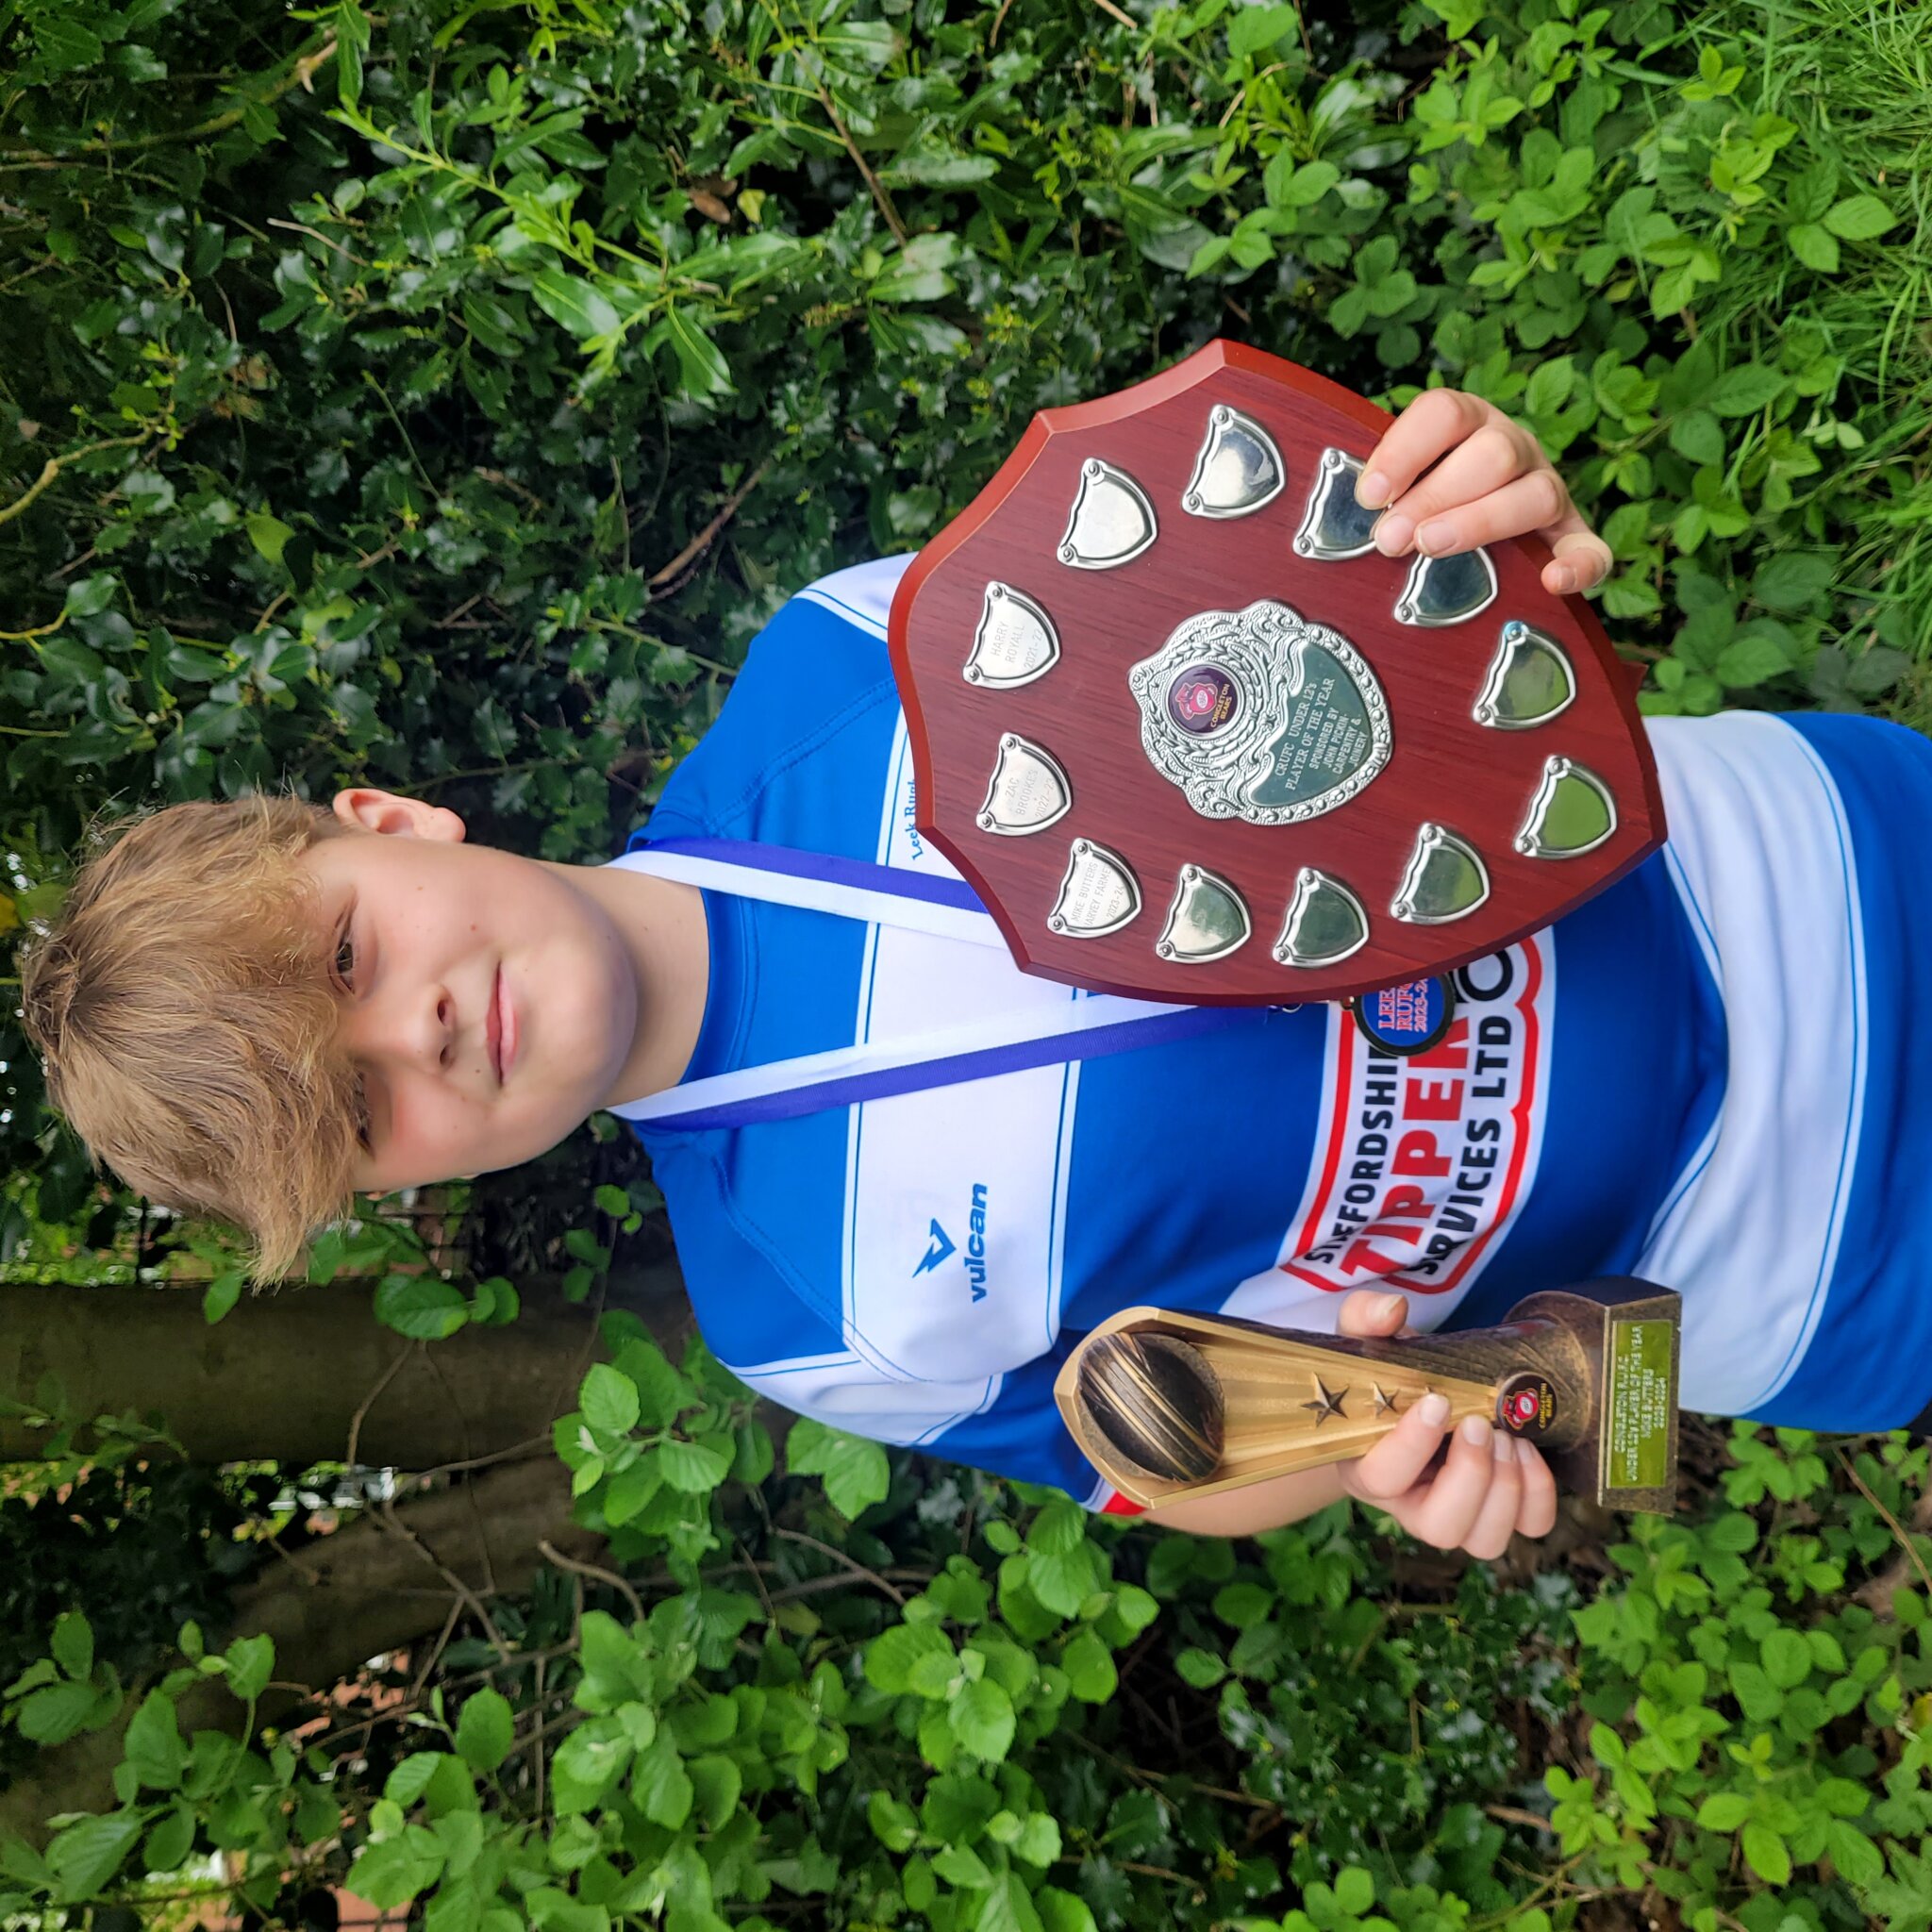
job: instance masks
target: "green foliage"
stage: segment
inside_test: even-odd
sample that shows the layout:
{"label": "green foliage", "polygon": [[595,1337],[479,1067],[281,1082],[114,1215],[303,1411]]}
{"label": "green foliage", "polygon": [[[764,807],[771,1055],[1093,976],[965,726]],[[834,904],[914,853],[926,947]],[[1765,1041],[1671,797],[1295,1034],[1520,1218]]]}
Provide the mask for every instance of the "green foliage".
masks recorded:
{"label": "green foliage", "polygon": [[[483,835],[553,859],[604,857],[713,719],[746,639],[791,588],[865,552],[915,546],[973,495],[1036,409],[1119,386],[1221,331],[1274,347],[1391,402],[1449,381],[1529,421],[1619,558],[1603,608],[1653,673],[1648,708],[1699,714],[1739,701],[1912,708],[1932,598],[1924,459],[1932,360],[1922,13],[1901,5],[1543,1],[1106,8],[656,0],[300,9],[73,4],[0,20],[12,87],[0,151],[8,340],[40,345],[0,372],[4,932],[54,909],[84,823],[132,803],[370,779],[459,806]],[[168,1509],[127,1498],[77,1518],[154,1590],[82,1589],[77,1563],[8,1583],[7,1760],[125,1716],[115,1807],[0,1858],[0,1911],[140,1901],[151,1873],[253,1919],[335,1882],[440,1932],[927,1924],[942,1932],[1567,1925],[1592,1894],[1704,1931],[1927,1923],[1932,1688],[1913,1508],[1925,1452],[1739,1431],[1707,1495],[1611,1546],[1612,1573],[1443,1574],[1340,1511],[1241,1546],[1147,1534],[803,1423],[776,1449],[755,1402],[698,1346],[675,1363],[621,1314],[555,1443],[614,1580],[554,1579],[488,1643],[466,1636],[348,1745],[250,1729],[274,1657],[258,1641],[214,1651],[219,1536],[159,1561]],[[319,1242],[310,1276],[373,1276],[377,1318],[425,1341],[517,1312],[509,1280],[446,1281],[405,1233],[369,1222]],[[81,1225],[94,1184],[40,1111],[36,1072],[0,1016],[8,1224]],[[607,1188],[565,1243],[580,1298],[656,1199],[645,1181]],[[240,1734],[182,1726],[180,1696],[212,1676],[235,1692]]]}
{"label": "green foliage", "polygon": [[[265,1637],[209,1651],[190,1624],[178,1666],[125,1694],[75,1615],[6,1695],[9,1722],[37,1740],[125,1718],[114,1810],[65,1820],[41,1856],[16,1845],[0,1855],[0,1910],[126,1900],[224,1850],[238,1875],[212,1888],[268,1913],[291,1888],[339,1883],[381,1910],[415,1904],[433,1927],[775,1926],[797,1902],[826,1926],[1243,1927],[1248,1932],[1457,1932],[1473,1923],[1546,1932],[1570,1897],[1663,1899],[1689,1928],[1853,1924],[1867,1913],[1909,1925],[1932,1820],[1932,1617],[1896,1528],[1927,1478],[1927,1451],[1887,1442],[1824,1457],[1810,1436],[1737,1429],[1720,1484],[1674,1520],[1635,1519],[1593,1597],[1558,1569],[1507,1583],[1477,1565],[1436,1591],[1401,1586],[1402,1555],[1341,1508],[1243,1544],[1132,1530],[1051,1494],[945,1473],[922,1482],[902,1452],[860,1524],[796,1473],[778,1476],[754,1402],[693,1342],[676,1366],[618,1316],[559,1441],[580,1473],[579,1514],[610,1527],[612,1573],[575,1614],[531,1622],[516,1648],[475,1643],[392,1717],[393,1741],[352,1758],[251,1729],[188,1732],[176,1715],[181,1694],[211,1675],[250,1709],[275,1671]],[[610,1523],[625,1474],[660,1471],[647,1505]]]}

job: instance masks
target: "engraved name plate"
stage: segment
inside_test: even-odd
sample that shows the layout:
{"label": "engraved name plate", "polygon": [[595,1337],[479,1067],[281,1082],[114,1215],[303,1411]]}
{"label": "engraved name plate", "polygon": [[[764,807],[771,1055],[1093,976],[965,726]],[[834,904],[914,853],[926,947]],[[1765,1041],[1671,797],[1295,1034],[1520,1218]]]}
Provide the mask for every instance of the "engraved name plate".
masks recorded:
{"label": "engraved name plate", "polygon": [[1141,711],[1141,746],[1157,770],[1182,790],[1191,807],[1204,817],[1272,824],[1300,823],[1334,809],[1358,794],[1388,764],[1393,741],[1386,697],[1368,661],[1338,631],[1307,622],[1283,604],[1260,599],[1241,611],[1205,611],[1181,623],[1158,654],[1130,667],[1129,684]]}
{"label": "engraved name plate", "polygon": [[991,581],[987,584],[981,617],[963,674],[966,681],[991,689],[1008,689],[1023,686],[1044,675],[1058,661],[1061,648],[1056,628],[1044,608],[1033,599],[1001,581]]}
{"label": "engraved name plate", "polygon": [[998,756],[977,823],[983,830],[1005,837],[1029,836],[1054,824],[1072,808],[1072,791],[1065,773],[1055,758],[1041,747],[1010,733],[1002,738]]}
{"label": "engraved name plate", "polygon": [[1124,859],[1108,850],[1081,838],[1072,842],[1068,866],[1047,924],[1053,931],[1074,938],[1100,938],[1121,929],[1137,916],[1141,908],[1140,886]]}

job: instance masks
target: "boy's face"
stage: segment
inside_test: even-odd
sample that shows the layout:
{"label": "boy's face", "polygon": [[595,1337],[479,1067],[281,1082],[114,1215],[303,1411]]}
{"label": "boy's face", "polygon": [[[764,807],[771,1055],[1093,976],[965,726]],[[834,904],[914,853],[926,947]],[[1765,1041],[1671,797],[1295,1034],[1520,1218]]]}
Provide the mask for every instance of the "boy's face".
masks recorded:
{"label": "boy's face", "polygon": [[454,812],[379,791],[358,789],[336,797],[335,815],[355,830],[313,844],[303,861],[317,885],[341,998],[341,1038],[362,1080],[369,1141],[355,1174],[356,1190],[375,1194],[513,1165],[548,1150],[605,1102],[631,1046],[639,1014],[637,985],[620,937],[597,903],[572,884],[571,870],[463,842],[464,825]]}

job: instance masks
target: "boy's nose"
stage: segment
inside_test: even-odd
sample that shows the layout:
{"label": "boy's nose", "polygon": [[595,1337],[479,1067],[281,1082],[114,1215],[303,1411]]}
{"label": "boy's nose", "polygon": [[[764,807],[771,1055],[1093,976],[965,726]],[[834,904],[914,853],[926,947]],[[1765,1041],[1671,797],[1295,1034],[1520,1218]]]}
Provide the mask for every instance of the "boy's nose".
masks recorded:
{"label": "boy's nose", "polygon": [[411,999],[397,999],[384,1011],[367,1013],[360,1050],[388,1056],[417,1069],[433,1072],[446,1070],[455,1058],[458,1020],[454,1000],[443,987],[434,986],[421,991]]}

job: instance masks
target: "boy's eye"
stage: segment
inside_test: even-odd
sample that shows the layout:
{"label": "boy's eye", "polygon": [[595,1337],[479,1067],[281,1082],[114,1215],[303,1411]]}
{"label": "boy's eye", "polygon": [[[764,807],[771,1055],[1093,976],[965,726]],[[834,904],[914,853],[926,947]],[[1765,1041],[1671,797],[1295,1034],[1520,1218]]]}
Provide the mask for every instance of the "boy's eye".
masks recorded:
{"label": "boy's eye", "polygon": [[373,1153],[370,1111],[364,1083],[358,1078],[356,1084],[354,1113],[355,1130],[358,1142],[365,1153]]}
{"label": "boy's eye", "polygon": [[334,967],[338,979],[345,990],[352,988],[355,960],[355,944],[346,925],[341,935],[335,957]]}

